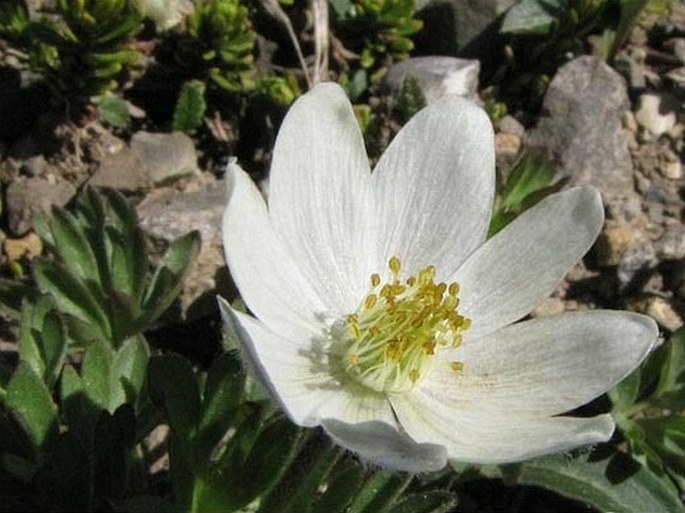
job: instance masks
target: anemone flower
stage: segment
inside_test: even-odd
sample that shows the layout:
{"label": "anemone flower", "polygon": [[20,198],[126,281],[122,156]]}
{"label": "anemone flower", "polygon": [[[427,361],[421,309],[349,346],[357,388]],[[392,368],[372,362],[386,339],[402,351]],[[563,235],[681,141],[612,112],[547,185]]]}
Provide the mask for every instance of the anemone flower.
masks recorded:
{"label": "anemone flower", "polygon": [[547,197],[490,239],[486,239],[495,190],[493,129],[486,114],[476,105],[459,97],[444,97],[418,113],[399,132],[371,172],[353,110],[341,88],[334,84],[321,84],[299,99],[284,118],[273,152],[268,207],[248,175],[233,162],[228,168],[229,198],[223,221],[224,247],[229,268],[243,299],[255,317],[235,311],[221,300],[224,322],[240,341],[247,363],[292,421],[301,426],[321,426],[334,441],[374,464],[411,472],[438,470],[450,459],[481,464],[513,462],[607,440],[615,428],[610,414],[581,418],[563,415],[609,390],[639,364],[658,339],[658,328],[649,317],[622,311],[586,311],[517,322],[553,291],[567,271],[593,244],[604,220],[600,194],[592,187],[578,187]]}

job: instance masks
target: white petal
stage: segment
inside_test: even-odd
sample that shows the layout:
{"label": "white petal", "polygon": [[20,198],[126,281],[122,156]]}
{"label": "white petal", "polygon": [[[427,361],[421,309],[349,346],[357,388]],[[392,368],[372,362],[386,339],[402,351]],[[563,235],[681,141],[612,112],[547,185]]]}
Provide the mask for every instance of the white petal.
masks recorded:
{"label": "white petal", "polygon": [[458,282],[461,286],[459,312],[472,319],[474,325],[466,335],[472,337],[488,333],[519,319],[530,311],[553,291],[571,266],[578,261],[589,249],[599,233],[604,217],[601,199],[598,191],[591,187],[578,187],[548,197],[522,215],[479,248],[464,264],[450,280]]}
{"label": "white petal", "polygon": [[470,101],[454,96],[446,96],[418,113],[403,127],[382,156],[373,174],[373,183],[379,205],[380,239],[379,266],[384,269],[390,256],[397,256],[401,259],[405,272],[413,273],[430,264],[437,266],[440,277],[451,275],[473,250],[483,242],[487,232],[494,195],[495,178],[493,129],[488,117],[482,109]]}
{"label": "white petal", "polygon": [[610,414],[589,418],[558,417],[533,419],[491,417],[451,408],[443,402],[437,401],[420,388],[414,393],[391,399],[400,424],[411,437],[418,442],[428,442],[445,445],[449,459],[481,464],[497,464],[521,461],[542,455],[566,451],[576,447],[609,440],[615,427]]}
{"label": "white petal", "polygon": [[336,443],[358,454],[365,460],[371,463],[396,470],[413,473],[441,470],[447,464],[447,455],[444,447],[430,443],[418,444],[406,435],[398,431],[396,427],[387,424],[383,422],[374,421],[353,425],[333,419],[324,419],[322,425],[326,431]]}
{"label": "white petal", "polygon": [[290,258],[281,240],[274,231],[268,216],[263,199],[249,176],[234,163],[230,163],[226,178],[229,189],[229,198],[223,218],[223,237],[225,256],[234,281],[250,310],[273,330],[287,338],[303,336],[312,331],[312,327],[322,323],[318,320],[326,308]]}
{"label": "white petal", "polygon": [[375,257],[374,212],[369,165],[361,134],[348,99],[338,84],[320,84],[296,101],[283,121],[275,145],[270,177],[269,211],[274,226],[282,236],[289,251],[308,280],[331,309],[343,313],[354,312],[369,287],[368,281]]}
{"label": "white petal", "polygon": [[655,322],[647,316],[621,311],[584,311],[526,321],[509,326],[476,340],[468,340],[449,356],[463,364],[463,370],[454,373],[447,360],[440,363],[421,385],[425,394],[455,410],[464,411],[471,410],[483,415],[496,415],[509,418],[531,418],[562,414],[585,404],[608,390],[634,370],[647,355],[658,339],[658,328]]}
{"label": "white petal", "polygon": [[268,330],[263,324],[251,317],[233,310],[226,302],[219,298],[224,322],[229,333],[235,334],[239,339],[248,365],[288,415],[296,424],[309,427],[320,424],[322,418],[332,418],[351,423],[378,420],[394,422],[391,409],[385,397],[347,382],[342,383],[334,377],[321,346],[322,334],[312,333],[308,339],[287,340]]}

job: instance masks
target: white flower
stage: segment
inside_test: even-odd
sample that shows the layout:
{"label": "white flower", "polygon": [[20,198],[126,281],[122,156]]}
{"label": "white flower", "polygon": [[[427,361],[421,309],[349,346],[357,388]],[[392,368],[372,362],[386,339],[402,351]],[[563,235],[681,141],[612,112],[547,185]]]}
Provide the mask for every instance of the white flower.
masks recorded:
{"label": "white flower", "polygon": [[336,442],[374,463],[411,472],[441,469],[449,459],[478,463],[512,462],[609,439],[615,427],[609,414],[588,418],[560,416],[602,394],[628,374],[648,353],[659,336],[655,323],[645,316],[618,311],[585,311],[515,323],[551,293],[568,270],[592,245],[604,220],[600,195],[591,187],[579,187],[548,197],[486,242],[495,186],[493,131],[488,118],[478,106],[457,97],[445,97],[418,113],[397,135],[371,174],[361,136],[348,100],[338,86],[324,83],[298,99],[284,120],[274,148],[268,209],[250,178],[235,163],[228,166],[229,196],[223,228],[226,259],[241,296],[256,318],[235,311],[222,301],[225,324],[238,336],[249,364],[292,420],[302,426],[322,426]]}

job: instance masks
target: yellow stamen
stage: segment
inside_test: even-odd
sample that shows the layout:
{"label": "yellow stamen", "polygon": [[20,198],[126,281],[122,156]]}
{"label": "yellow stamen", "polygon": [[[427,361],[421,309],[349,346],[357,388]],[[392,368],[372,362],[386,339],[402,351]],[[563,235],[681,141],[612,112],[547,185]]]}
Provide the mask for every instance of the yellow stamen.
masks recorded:
{"label": "yellow stamen", "polygon": [[[435,362],[435,354],[444,349],[455,349],[462,343],[462,333],[470,327],[471,321],[458,313],[459,297],[459,284],[435,282],[437,271],[433,265],[426,266],[415,275],[400,279],[401,261],[394,255],[387,263],[392,276],[383,284],[379,273],[372,274],[370,280],[372,289],[362,302],[357,312],[346,317],[348,331],[335,340],[332,353],[340,355],[341,368],[353,379],[362,385],[379,392],[405,392],[429,374]],[[460,372],[464,366],[459,362],[450,362],[451,368]]]}

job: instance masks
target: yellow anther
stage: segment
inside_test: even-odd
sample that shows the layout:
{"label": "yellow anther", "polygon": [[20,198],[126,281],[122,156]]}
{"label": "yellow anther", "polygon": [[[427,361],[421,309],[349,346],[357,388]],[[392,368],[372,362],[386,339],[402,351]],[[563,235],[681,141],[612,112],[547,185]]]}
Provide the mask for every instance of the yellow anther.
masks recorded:
{"label": "yellow anther", "polygon": [[390,269],[394,275],[398,275],[400,271],[401,265],[399,258],[396,257],[396,256],[392,256],[394,257],[391,257],[388,264]]}
{"label": "yellow anther", "polygon": [[462,362],[454,361],[450,363],[450,365],[451,369],[456,372],[460,372],[463,371],[464,366]]}
{"label": "yellow anther", "polygon": [[[470,325],[470,320],[459,314],[459,286],[455,283],[434,282],[438,271],[430,264],[413,276],[405,277],[400,276],[401,266],[399,258],[394,256],[387,262],[392,275],[385,281],[381,280],[381,274],[375,273],[370,276],[371,289],[361,302],[358,311],[346,317],[348,330],[334,344],[334,351],[338,351],[343,369],[356,381],[362,385],[378,392],[406,392],[429,373],[436,361],[433,356],[444,348],[456,348],[462,343],[462,334]],[[451,368],[461,370],[460,363],[455,361]]]}

